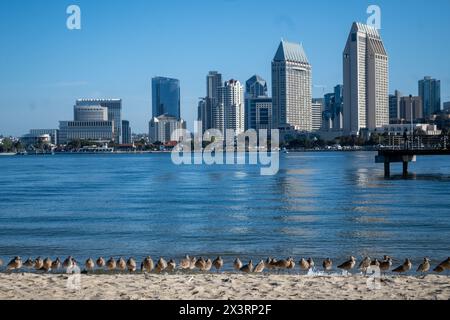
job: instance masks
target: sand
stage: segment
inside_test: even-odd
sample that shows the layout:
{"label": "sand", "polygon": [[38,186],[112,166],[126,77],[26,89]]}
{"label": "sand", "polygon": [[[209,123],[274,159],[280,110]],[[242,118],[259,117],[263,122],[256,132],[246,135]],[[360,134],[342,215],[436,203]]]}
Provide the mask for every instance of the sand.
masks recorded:
{"label": "sand", "polygon": [[341,276],[260,275],[220,274],[201,274],[189,275],[185,274],[165,275],[148,274],[82,275],[72,277],[62,274],[0,274],[0,300],[168,300],[355,300],[450,300],[450,276],[427,275],[425,278],[408,276],[402,277],[389,277],[372,282],[361,275],[345,277]]}

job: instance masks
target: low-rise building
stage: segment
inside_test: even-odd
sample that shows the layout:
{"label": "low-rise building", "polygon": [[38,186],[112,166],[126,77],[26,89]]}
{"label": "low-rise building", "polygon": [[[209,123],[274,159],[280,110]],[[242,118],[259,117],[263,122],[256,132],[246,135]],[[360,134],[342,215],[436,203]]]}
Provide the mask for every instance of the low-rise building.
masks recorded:
{"label": "low-rise building", "polygon": [[180,141],[183,137],[179,134],[177,130],[182,129],[186,129],[186,123],[183,119],[179,120],[175,117],[165,115],[153,118],[149,123],[149,141],[152,143],[158,142],[165,143],[173,141]]}
{"label": "low-rise building", "polygon": [[86,140],[103,143],[107,143],[114,140],[115,136],[115,131],[114,121],[94,121],[90,122],[68,121],[60,121],[59,140],[59,144],[66,144],[74,140]]}

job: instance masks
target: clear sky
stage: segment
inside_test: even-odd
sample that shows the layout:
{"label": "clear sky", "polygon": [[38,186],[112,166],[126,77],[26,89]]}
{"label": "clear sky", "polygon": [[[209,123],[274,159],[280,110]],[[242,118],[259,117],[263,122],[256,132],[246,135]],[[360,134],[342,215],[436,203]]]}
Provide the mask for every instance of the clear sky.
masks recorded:
{"label": "clear sky", "polygon": [[[366,8],[371,4],[380,5],[382,12],[382,36],[390,57],[390,92],[397,88],[405,94],[417,94],[417,81],[426,74],[442,80],[442,101],[450,101],[450,0],[316,0],[312,1],[290,0],[75,0],[1,0],[0,6],[0,134],[22,135],[32,128],[57,128],[59,120],[71,120],[73,116],[73,104],[77,98],[123,98],[123,118],[130,120],[134,132],[146,132],[151,114],[151,77],[159,75],[181,79],[182,103],[182,115],[191,127],[196,115],[198,98],[205,95],[205,76],[209,70],[217,70],[223,73],[225,79],[234,78],[244,82],[254,74],[259,74],[270,82],[271,62],[281,38],[291,41],[302,42],[313,68],[314,97],[318,97],[342,81],[342,52],[353,21],[367,22]],[[66,27],[66,8],[71,4],[80,5],[82,14],[82,30],[70,32]]]}

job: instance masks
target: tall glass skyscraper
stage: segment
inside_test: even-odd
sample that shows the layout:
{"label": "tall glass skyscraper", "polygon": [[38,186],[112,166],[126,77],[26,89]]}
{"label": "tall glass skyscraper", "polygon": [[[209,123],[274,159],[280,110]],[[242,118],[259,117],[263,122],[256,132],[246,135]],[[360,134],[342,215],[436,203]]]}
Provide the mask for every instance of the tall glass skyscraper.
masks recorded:
{"label": "tall glass skyscraper", "polygon": [[176,79],[167,78],[163,77],[156,77],[152,79],[152,107],[153,117],[156,118],[160,116],[165,115],[173,117],[179,120],[181,119],[181,102],[180,85],[180,81]]}
{"label": "tall glass skyscraper", "polygon": [[[260,127],[257,121],[257,116],[258,116],[256,108],[260,108],[264,103],[264,111],[261,112],[267,112],[268,108],[268,103],[270,102],[270,112],[272,112],[271,98],[270,101],[267,99],[267,83],[261,76],[255,75],[246,81],[245,102],[245,130],[251,129],[255,129]],[[269,127],[265,124],[263,126],[264,129],[271,128],[271,124]],[[270,115],[270,119],[272,119],[272,115]],[[263,119],[267,118],[264,116]],[[259,102],[256,100],[260,100]]]}
{"label": "tall glass skyscraper", "polygon": [[424,79],[419,81],[419,95],[422,99],[423,107],[423,112],[425,117],[438,113],[441,109],[441,101],[440,84],[440,80],[433,79],[430,77],[425,77]]}

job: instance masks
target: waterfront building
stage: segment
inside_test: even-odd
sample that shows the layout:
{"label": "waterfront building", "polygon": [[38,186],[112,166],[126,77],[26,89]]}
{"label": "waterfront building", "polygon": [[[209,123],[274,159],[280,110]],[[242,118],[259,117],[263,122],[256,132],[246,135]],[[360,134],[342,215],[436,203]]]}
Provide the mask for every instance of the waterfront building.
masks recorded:
{"label": "waterfront building", "polygon": [[40,137],[44,135],[48,135],[50,138],[50,143],[54,145],[58,145],[59,143],[58,137],[59,135],[59,130],[57,129],[31,129],[29,133],[29,136],[38,137]]}
{"label": "waterfront building", "polygon": [[322,115],[323,122],[322,129],[326,131],[333,130],[339,131],[343,129],[343,85],[338,85],[334,87],[334,92],[332,93],[325,94],[323,100],[323,117]]}
{"label": "waterfront building", "polygon": [[395,93],[389,95],[389,117],[390,123],[396,123],[401,118],[400,113],[400,102],[402,95],[401,91],[395,90]]}
{"label": "waterfront building", "polygon": [[44,144],[48,144],[52,143],[53,144],[51,140],[51,136],[48,134],[33,134],[29,133],[21,137],[19,140],[22,144],[26,146],[35,145],[42,143]]}
{"label": "waterfront building", "polygon": [[66,144],[74,140],[86,140],[103,143],[108,143],[115,140],[116,136],[115,131],[115,125],[114,121],[89,121],[85,122],[75,121],[60,121],[59,138],[59,144]]}
{"label": "waterfront building", "polygon": [[162,77],[156,77],[152,79],[152,107],[153,117],[156,118],[165,115],[181,120],[181,104],[180,81],[177,79]]}
{"label": "waterfront building", "polygon": [[252,98],[247,100],[249,110],[248,123],[248,129],[253,129],[259,132],[259,130],[267,129],[268,131],[272,130],[272,125],[273,121],[272,116],[272,99],[268,97],[258,97]]}
{"label": "waterfront building", "polygon": [[[166,115],[161,116],[152,118],[149,124],[149,140],[151,143],[160,142],[164,144],[174,141],[179,142],[182,138],[182,136],[178,134],[176,130],[182,129],[186,129],[186,125],[185,121],[172,116]],[[175,139],[172,139],[172,134],[176,134]]]}
{"label": "waterfront building", "polygon": [[[390,125],[386,125],[381,128],[381,132],[386,133],[391,136],[403,136],[405,132],[411,132],[411,124],[388,124]],[[425,135],[430,136],[438,136],[442,134],[442,131],[438,129],[439,128],[435,125],[419,123],[413,125],[414,131],[418,130],[422,131]]]}
{"label": "waterfront building", "polygon": [[401,97],[400,102],[400,119],[407,122],[411,122],[411,116],[413,120],[413,122],[420,120],[424,118],[423,106],[421,97],[415,96],[417,97],[408,96],[406,97]]}
{"label": "waterfront building", "polygon": [[76,101],[76,106],[82,106],[86,107],[99,106],[103,107],[107,109],[108,116],[106,120],[114,123],[114,138],[112,139],[115,143],[120,144],[122,139],[122,99],[80,99]]}
{"label": "waterfront building", "polygon": [[352,26],[344,51],[343,56],[344,94],[344,131],[348,134],[358,135],[361,129],[366,129],[373,130],[389,124],[389,89],[388,56],[379,32],[376,28],[363,24],[354,22]]}
{"label": "waterfront building", "polygon": [[132,132],[129,121],[126,120],[122,120],[122,144],[127,145],[132,144]]}
{"label": "waterfront building", "polygon": [[440,81],[427,76],[422,80],[419,81],[419,96],[421,97],[423,105],[424,115],[426,117],[439,113],[441,109],[441,98],[440,85]]}
{"label": "waterfront building", "polygon": [[314,99],[312,102],[312,130],[313,132],[318,131],[322,129],[322,125],[323,105],[323,99]]}
{"label": "waterfront building", "polygon": [[[256,129],[256,122],[257,110],[255,109],[251,110],[251,107],[256,107],[255,103],[252,102],[253,99],[257,99],[261,98],[263,99],[262,103],[267,103],[267,83],[261,76],[255,75],[246,81],[245,98],[245,130],[248,130],[249,128]],[[264,107],[260,111],[267,110],[267,105]],[[272,110],[272,106],[270,106],[270,110]],[[271,114],[270,116],[271,120],[272,118]]]}
{"label": "waterfront building", "polygon": [[295,130],[309,132],[312,130],[312,112],[311,108],[312,96],[312,68],[308,60],[302,45],[297,43],[292,43],[282,40],[272,62],[272,88],[273,110],[273,128],[294,128]]}
{"label": "waterfront building", "polygon": [[203,132],[212,128],[216,128],[215,116],[217,115],[216,108],[218,107],[219,99],[219,88],[223,86],[222,78],[222,74],[216,71],[210,71],[207,76],[206,83],[206,96],[204,100],[204,104],[202,107],[202,111],[199,120],[201,120],[203,124]]}
{"label": "waterfront building", "polygon": [[443,107],[444,112],[449,113],[450,113],[450,102],[444,102]]}
{"label": "waterfront building", "polygon": [[237,136],[245,131],[245,122],[244,99],[244,91],[243,87],[239,81],[233,79],[225,82],[224,86],[219,88],[219,102],[214,115],[215,128],[221,130],[224,135],[225,135],[227,129],[235,130]]}

